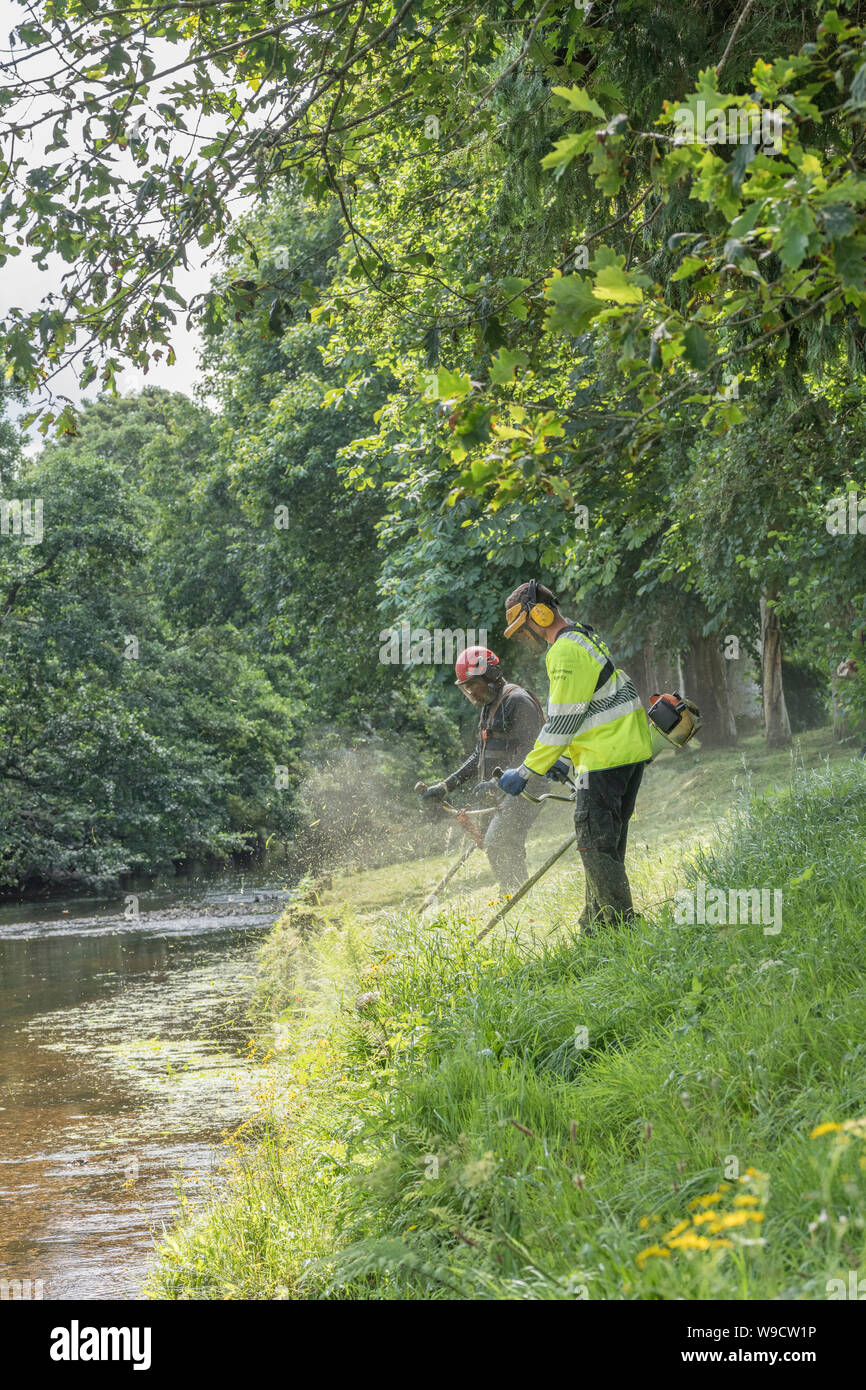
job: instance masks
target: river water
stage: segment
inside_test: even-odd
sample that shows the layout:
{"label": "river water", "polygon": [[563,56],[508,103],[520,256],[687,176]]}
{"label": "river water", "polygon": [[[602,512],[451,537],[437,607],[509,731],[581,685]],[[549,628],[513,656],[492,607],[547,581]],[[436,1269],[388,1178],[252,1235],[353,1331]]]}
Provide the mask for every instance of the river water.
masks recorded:
{"label": "river water", "polygon": [[140,1297],[156,1240],[176,1209],[178,1174],[192,1193],[217,1183],[221,1134],[243,1120],[260,1076],[249,1056],[245,1008],[255,981],[257,949],[288,898],[289,890],[272,882],[236,875],[202,880],[172,880],[111,901],[76,899],[0,907],[0,1295],[103,1300]]}

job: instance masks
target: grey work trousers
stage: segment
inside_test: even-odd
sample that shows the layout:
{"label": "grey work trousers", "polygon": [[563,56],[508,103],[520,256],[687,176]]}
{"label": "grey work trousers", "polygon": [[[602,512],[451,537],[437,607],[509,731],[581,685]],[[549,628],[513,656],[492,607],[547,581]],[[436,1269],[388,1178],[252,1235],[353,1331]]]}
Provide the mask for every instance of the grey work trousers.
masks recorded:
{"label": "grey work trousers", "polygon": [[624,868],[629,821],[633,813],[646,762],[642,762],[584,773],[579,781],[575,807],[576,844],[583,863],[586,886],[586,904],[579,923],[586,934],[591,934],[593,923],[610,923],[620,916],[628,922],[635,916],[629,882]]}
{"label": "grey work trousers", "polygon": [[[541,808],[520,796],[506,796],[491,820],[486,833],[483,846],[492,870],[503,893],[513,893],[528,877],[526,854],[526,839],[529,829]],[[550,788],[538,777],[531,777],[526,789],[535,795]]]}

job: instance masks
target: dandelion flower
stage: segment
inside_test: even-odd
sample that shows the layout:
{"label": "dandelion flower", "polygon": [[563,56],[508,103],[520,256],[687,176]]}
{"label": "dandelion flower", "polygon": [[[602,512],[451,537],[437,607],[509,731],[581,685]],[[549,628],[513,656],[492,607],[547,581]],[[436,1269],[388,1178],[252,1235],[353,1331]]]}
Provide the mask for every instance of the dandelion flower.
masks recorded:
{"label": "dandelion flower", "polygon": [[653,1245],[638,1253],[636,1257],[636,1263],[641,1269],[648,1258],[654,1257],[670,1259],[670,1251],[657,1245]]}
{"label": "dandelion flower", "polygon": [[700,1206],[707,1206],[719,1200],[721,1195],[718,1191],[713,1193],[699,1196],[691,1200],[687,1205],[687,1209],[692,1210]]}
{"label": "dandelion flower", "polygon": [[662,1238],[669,1242],[687,1229],[689,1225],[689,1220],[684,1220],[677,1225]]}
{"label": "dandelion flower", "polygon": [[710,1242],[708,1238],[697,1234],[693,1231],[690,1231],[669,1242],[672,1248],[705,1250],[710,1247]]}
{"label": "dandelion flower", "polygon": [[734,1212],[719,1214],[715,1230],[727,1229],[744,1225],[750,1220],[763,1221],[763,1213],[742,1210]]}

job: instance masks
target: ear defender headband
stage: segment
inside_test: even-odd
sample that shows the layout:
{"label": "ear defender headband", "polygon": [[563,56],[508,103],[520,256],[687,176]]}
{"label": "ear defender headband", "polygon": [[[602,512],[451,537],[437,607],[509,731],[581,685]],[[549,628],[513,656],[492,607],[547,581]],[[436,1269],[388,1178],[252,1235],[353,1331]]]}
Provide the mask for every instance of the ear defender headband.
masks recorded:
{"label": "ear defender headband", "polygon": [[[555,613],[547,604],[538,602],[536,579],[529,581],[526,595],[522,602],[511,606],[506,612],[507,625],[504,636],[509,638],[523,626],[528,616],[538,627],[549,628],[555,621]],[[556,602],[555,595],[553,601]]]}

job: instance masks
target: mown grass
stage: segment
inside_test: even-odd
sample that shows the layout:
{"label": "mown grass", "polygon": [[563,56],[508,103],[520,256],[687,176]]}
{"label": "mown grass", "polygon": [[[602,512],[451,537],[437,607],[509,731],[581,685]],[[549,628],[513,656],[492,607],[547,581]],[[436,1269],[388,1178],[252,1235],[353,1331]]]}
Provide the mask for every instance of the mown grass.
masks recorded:
{"label": "mown grass", "polygon": [[[707,841],[722,830],[732,808],[746,795],[789,785],[792,754],[786,750],[766,751],[762,734],[742,739],[737,749],[705,750],[693,743],[678,752],[665,751],[651,764],[645,775],[630,836],[630,870],[651,889],[659,890],[658,864],[667,865],[670,882],[679,869],[683,850]],[[382,910],[420,904],[445,869],[455,861],[465,840],[457,828],[445,853],[433,848],[429,856],[360,871],[335,870],[331,887],[320,895],[325,908],[348,904],[357,919]],[[858,750],[856,740],[844,745],[836,743],[829,728],[809,731],[796,739],[795,754],[798,765],[814,769],[838,762],[847,765]],[[529,869],[538,867],[554,845],[567,837],[573,827],[569,807],[548,802],[529,835]],[[475,854],[460,871],[450,893],[481,907],[485,905],[496,889],[484,856]],[[576,867],[568,855],[552,872],[545,885],[574,885]],[[438,843],[440,836],[435,832],[430,838]]]}
{"label": "mown grass", "polygon": [[[269,973],[284,967],[279,988],[287,1048],[269,1063],[258,1113],[233,1141],[231,1186],[208,1210],[187,1214],[163,1245],[151,1292],[160,1297],[643,1299],[827,1298],[829,1282],[862,1267],[866,1237],[866,1062],[866,873],[866,765],[849,757],[811,770],[789,757],[762,771],[763,795],[740,801],[708,797],[708,817],[725,828],[680,865],[668,847],[636,861],[642,902],[662,901],[634,926],[583,941],[573,865],[478,947],[472,941],[486,911],[486,888],[423,923],[410,911],[312,916],[295,929],[288,918],[269,943]],[[676,883],[782,889],[782,931],[766,935],[761,924],[677,926],[667,897]],[[637,828],[637,841],[650,843],[664,785],[660,775]],[[729,788],[737,759],[710,759],[711,776]]]}

